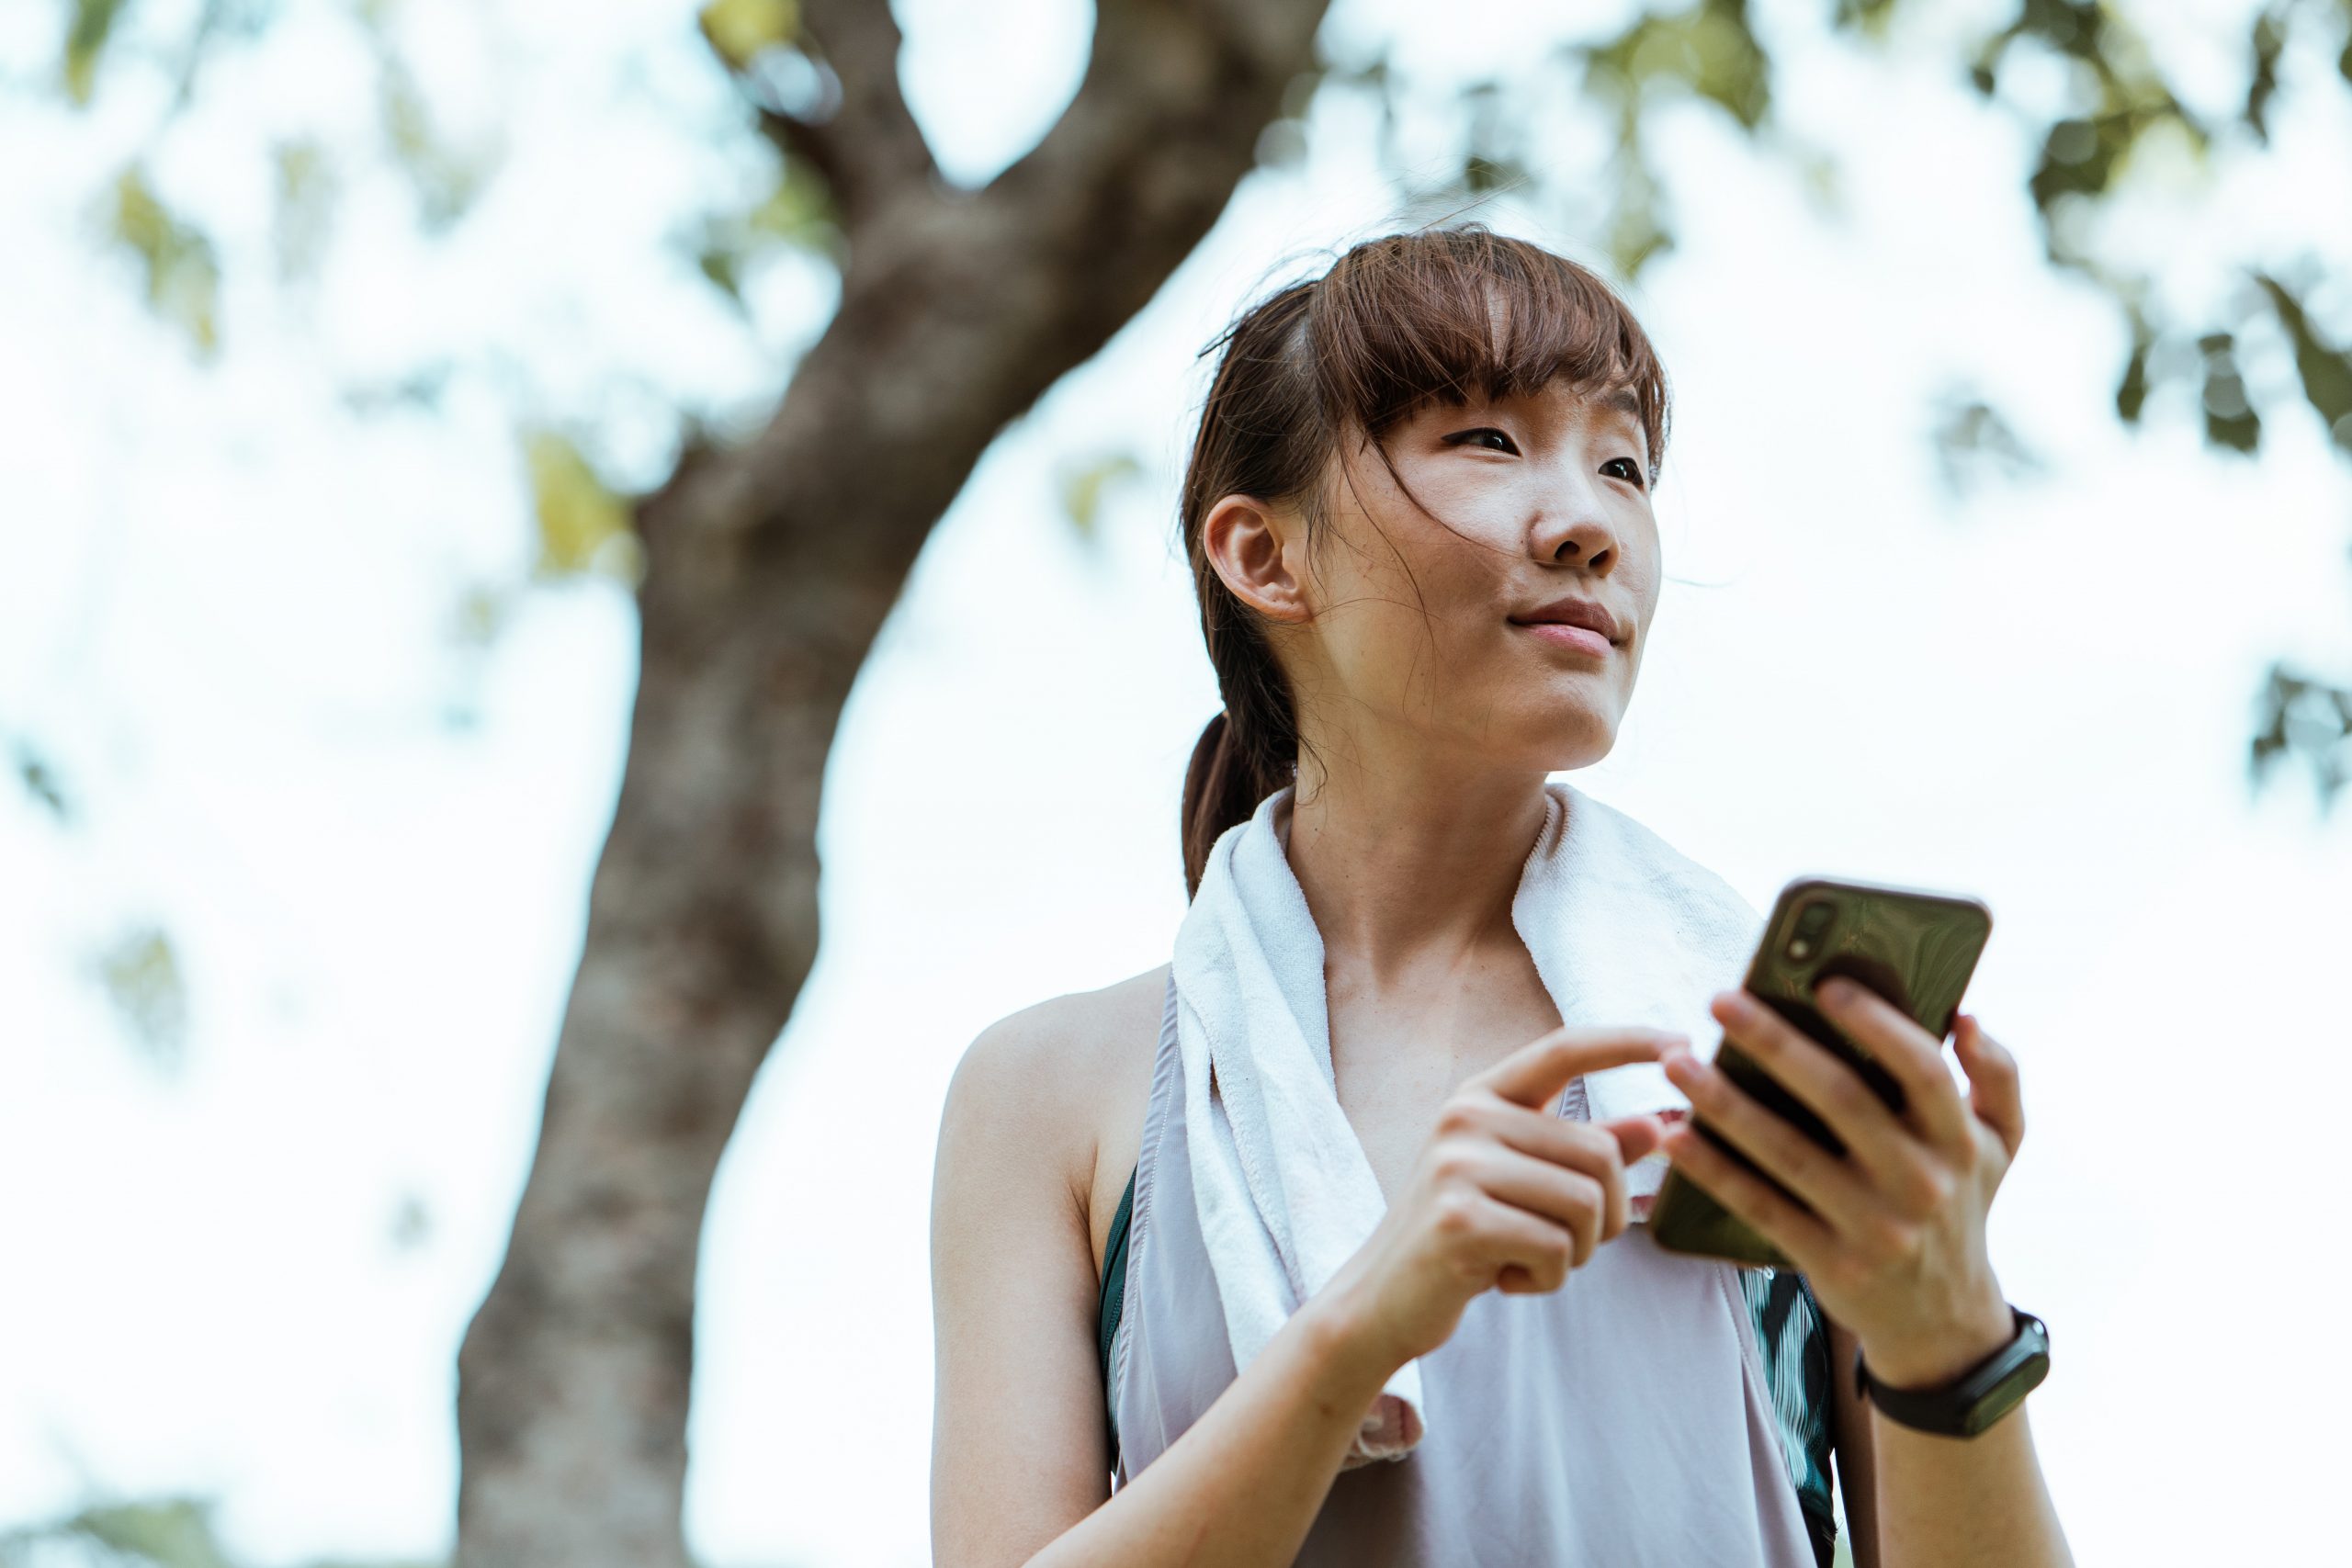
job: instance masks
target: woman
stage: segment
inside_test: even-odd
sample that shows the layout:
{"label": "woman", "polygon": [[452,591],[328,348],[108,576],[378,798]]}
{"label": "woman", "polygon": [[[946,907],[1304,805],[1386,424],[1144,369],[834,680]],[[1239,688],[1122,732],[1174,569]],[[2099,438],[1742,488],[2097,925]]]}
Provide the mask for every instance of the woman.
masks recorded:
{"label": "woman", "polygon": [[[1653,497],[1668,431],[1665,378],[1643,331],[1603,283],[1569,260],[1476,226],[1374,239],[1244,313],[1227,332],[1182,495],[1182,525],[1226,708],[1203,733],[1185,783],[1182,839],[1191,893],[1219,839],[1271,802],[1322,947],[1336,1092],[1387,1206],[1363,1247],[1237,1371],[1189,1190],[1170,966],[1022,1010],[982,1032],[956,1072],[943,1116],[933,1207],[938,1382],[932,1497],[936,1560],[944,1566],[1084,1563],[1826,1563],[1833,1537],[1826,1470],[1834,1448],[1857,1564],[2041,1566],[2070,1562],[2019,1409],[1970,1440],[1899,1427],[1856,1397],[1856,1348],[1883,1384],[1940,1386],[2008,1342],[2013,1325],[1984,1251],[1984,1213],[2023,1134],[2015,1060],[1963,1014],[1954,1042],[1972,1089],[1963,1102],[1926,1032],[1871,998],[1823,1008],[1918,1086],[1907,1117],[1841,1094],[1844,1065],[1726,991],[1713,1016],[1847,1138],[1848,1159],[1806,1158],[1758,1105],[1657,1030],[1566,1027],[1508,913],[1545,813],[1546,775],[1604,757],[1630,699],[1662,578]],[[1803,1267],[1779,1276],[1658,1249],[1631,1211],[1624,1168],[1657,1148]],[[1667,1117],[1582,1118],[1582,1075],[1645,1059],[1814,1212],[1796,1211]],[[1360,1425],[1392,1372],[1419,1356],[1444,1418],[1403,1459],[1355,1464]],[[1569,596],[1595,609],[1606,651],[1528,627],[1527,612]],[[1756,1348],[1705,1360],[1696,1337],[1728,1333],[1718,1281],[1738,1275]]]}

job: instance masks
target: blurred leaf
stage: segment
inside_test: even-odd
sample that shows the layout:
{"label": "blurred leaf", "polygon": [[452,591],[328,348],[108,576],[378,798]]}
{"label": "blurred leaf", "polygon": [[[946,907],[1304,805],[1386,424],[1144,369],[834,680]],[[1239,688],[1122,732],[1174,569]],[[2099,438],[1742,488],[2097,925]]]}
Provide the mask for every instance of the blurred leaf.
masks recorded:
{"label": "blurred leaf", "polygon": [[1602,238],[1611,265],[1623,279],[1637,281],[1647,263],[1673,250],[1673,239],[1663,220],[1661,194],[1657,181],[1635,143],[1629,157],[1621,160],[1617,166],[1623,171],[1614,185],[1613,198]]}
{"label": "blurred leaf", "polygon": [[697,14],[698,26],[713,49],[732,70],[744,71],[763,50],[787,42],[798,34],[799,22],[797,0],[710,0]]}
{"label": "blurred leaf", "polygon": [[2135,315],[2132,321],[2133,341],[2124,375],[2117,389],[2114,401],[2119,420],[2128,425],[2137,425],[2141,420],[2149,389],[2149,367],[2155,338],[2146,322]]}
{"label": "blurred leaf", "polygon": [[71,0],[71,15],[65,36],[61,72],[68,95],[75,105],[85,107],[91,101],[98,62],[123,6],[123,0]]}
{"label": "blurred leaf", "polygon": [[1643,155],[1641,135],[1645,116],[1663,96],[1681,92],[1714,102],[1751,134],[1759,130],[1770,110],[1770,61],[1749,26],[1745,0],[1699,0],[1699,4],[1672,16],[1645,12],[1622,31],[1594,42],[1565,44],[1555,56],[1580,73],[1580,91],[1614,113],[1618,141],[1612,195],[1601,238],[1611,265],[1627,282],[1637,282],[1647,265],[1674,247],[1664,192]]}
{"label": "blurred leaf", "polygon": [[510,594],[499,586],[475,583],[461,592],[449,621],[453,638],[462,647],[476,650],[491,646],[505,626],[512,606]]}
{"label": "blurred leaf", "polygon": [[432,1228],[430,1211],[421,1197],[413,1191],[401,1195],[390,1228],[390,1238],[396,1250],[410,1251],[418,1248],[429,1239]]}
{"label": "blurred leaf", "polygon": [[2021,478],[2046,468],[2046,463],[2031,451],[1987,402],[1963,390],[1948,392],[1931,434],[1945,491],[1955,496],[1965,496],[1986,468],[1999,468],[2008,479]]}
{"label": "blurred leaf", "polygon": [[2266,110],[2278,87],[2277,65],[2286,39],[2286,18],[2283,12],[2265,9],[2254,20],[2250,45],[2253,62],[2247,96],[2242,118],[2262,145],[2270,143]]}
{"label": "blurred leaf", "polygon": [[[2137,157],[2159,172],[2205,164],[2211,136],[2166,85],[2154,65],[2152,53],[2120,10],[2095,0],[2023,0],[2013,21],[1978,45],[1969,72],[1980,93],[1992,94],[2000,62],[2010,44],[2022,37],[2037,39],[2095,87],[2095,102],[2049,126],[2039,163],[2029,180],[2029,191],[2046,223],[2054,227],[2056,215],[2068,197],[2102,197],[2117,187]],[[2081,254],[2053,237],[2048,253],[2052,263],[2088,270]]]}
{"label": "blurred leaf", "polygon": [[1816,211],[1826,214],[1841,214],[1845,197],[1842,171],[1833,153],[1821,150],[1804,150],[1797,153],[1800,184]]}
{"label": "blurred leaf", "polygon": [[1278,118],[1268,122],[1260,131],[1253,151],[1253,161],[1258,165],[1273,170],[1295,170],[1304,165],[1310,149],[1304,121],[1294,118]]}
{"label": "blurred leaf", "polygon": [[161,1568],[234,1568],[220,1546],[210,1523],[214,1502],[184,1497],[113,1503],[87,1507],[62,1523],[54,1533],[63,1537],[76,1537]]}
{"label": "blurred leaf", "polygon": [[124,932],[96,956],[94,968],[101,987],[131,1028],[135,1041],[154,1066],[166,1071],[176,1071],[184,1057],[187,1007],[185,985],[173,946],[164,932],[153,926],[138,926]]}
{"label": "blurred leaf", "polygon": [[533,574],[541,579],[565,577],[594,571],[611,575],[634,586],[641,569],[640,543],[634,535],[630,508],[605,487],[572,441],[558,432],[542,429],[526,433],[525,443],[541,548]]}
{"label": "blurred leaf", "polygon": [[2209,333],[2199,339],[2199,346],[2205,356],[2205,375],[2201,400],[2208,441],[2214,446],[2250,455],[2259,449],[2260,418],[2249,404],[2234,353],[2233,334],[2223,332]]}
{"label": "blurred leaf", "polygon": [[218,346],[216,316],[220,286],[218,263],[210,240],[166,209],[148,184],[143,169],[135,164],[118,175],[103,221],[109,239],[130,250],[142,264],[147,303],[157,314],[186,332],[201,355],[209,356]]}
{"label": "blurred leaf", "polygon": [[281,142],[273,149],[276,186],[273,235],[280,280],[288,282],[316,276],[329,238],[339,186],[322,147],[312,139]]}
{"label": "blurred leaf", "polygon": [[1144,474],[1143,464],[1130,453],[1117,452],[1102,454],[1064,464],[1059,476],[1059,491],[1064,512],[1081,536],[1091,538],[1096,531],[1106,490]]}
{"label": "blurred leaf", "polygon": [[2062,118],[2052,125],[2045,136],[2040,163],[2030,178],[2029,189],[2038,206],[2046,209],[2063,194],[2099,195],[2109,190],[2129,133],[2123,118],[2110,116],[2097,119],[2086,118]]}
{"label": "blurred leaf", "polygon": [[438,410],[456,368],[452,361],[439,360],[416,368],[398,380],[347,388],[341,396],[345,406],[356,414],[375,414],[401,405],[434,412]]}
{"label": "blurred leaf", "polygon": [[1622,107],[1638,107],[1655,86],[1670,85],[1718,104],[1751,132],[1758,127],[1770,110],[1770,62],[1748,25],[1744,0],[1702,0],[1695,7],[1671,16],[1645,13],[1617,36],[1593,44],[1570,46],[1565,55],[1584,64],[1584,88]]}
{"label": "blurred leaf", "polygon": [[26,740],[18,739],[13,742],[14,764],[20,781],[29,795],[46,807],[62,822],[71,821],[72,812],[53,770],[43,756]]}
{"label": "blurred leaf", "polygon": [[485,158],[461,154],[436,137],[423,94],[412,73],[388,42],[379,41],[379,102],[380,117],[390,149],[418,194],[420,221],[429,233],[445,231],[464,216],[487,183],[490,165]]}
{"label": "blurred leaf", "polygon": [[2347,452],[2352,452],[2352,353],[2330,346],[2319,338],[2300,299],[2277,279],[2258,270],[2254,276],[2294,348],[2296,367],[2306,396],[2334,441]]}
{"label": "blurred leaf", "polygon": [[1876,40],[1884,40],[1901,0],[1838,0],[1832,19],[1833,28],[1840,30],[1854,29]]}
{"label": "blurred leaf", "polygon": [[2249,754],[2250,773],[2257,789],[2288,758],[2300,758],[2310,767],[2323,812],[2330,811],[2352,771],[2352,690],[2274,661],[2257,695],[2258,718]]}
{"label": "blurred leaf", "polygon": [[778,180],[763,201],[748,215],[750,230],[804,250],[822,252],[830,246],[839,223],[829,188],[817,172],[801,158],[786,158]]}
{"label": "blurred leaf", "polygon": [[[0,1530],[0,1563],[11,1568],[103,1562],[109,1568],[236,1568],[211,1527],[214,1500],[170,1496],[137,1501],[114,1501],[85,1507],[67,1517]],[[334,1557],[310,1560],[306,1568],[447,1568],[445,1562],[406,1559],[359,1561]]]}
{"label": "blurred leaf", "polygon": [[842,236],[831,194],[820,175],[801,158],[783,157],[776,183],[758,204],[746,211],[708,218],[686,243],[702,275],[740,308],[744,305],[743,286],[746,276],[762,258],[782,246],[840,264],[843,261]]}
{"label": "blurred leaf", "polygon": [[703,276],[740,307],[744,304],[741,290],[741,269],[744,259],[741,247],[732,248],[714,238],[707,238],[696,253],[696,264]]}
{"label": "blurred leaf", "polygon": [[[1472,85],[1464,95],[1468,109],[1467,147],[1457,182],[1464,196],[1482,197],[1501,190],[1521,188],[1532,182],[1525,156],[1525,119],[1498,81],[1484,81]],[[1302,136],[1301,158],[1306,154]]]}

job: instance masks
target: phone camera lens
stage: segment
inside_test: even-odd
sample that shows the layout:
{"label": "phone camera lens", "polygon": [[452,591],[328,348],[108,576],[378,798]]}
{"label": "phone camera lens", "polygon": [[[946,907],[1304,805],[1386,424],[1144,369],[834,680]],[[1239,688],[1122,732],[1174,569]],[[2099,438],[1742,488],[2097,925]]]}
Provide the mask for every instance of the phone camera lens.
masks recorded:
{"label": "phone camera lens", "polygon": [[1809,901],[1798,910],[1785,950],[1789,962],[1802,962],[1811,957],[1820,945],[1820,938],[1834,920],[1837,906],[1829,899],[1816,898]]}

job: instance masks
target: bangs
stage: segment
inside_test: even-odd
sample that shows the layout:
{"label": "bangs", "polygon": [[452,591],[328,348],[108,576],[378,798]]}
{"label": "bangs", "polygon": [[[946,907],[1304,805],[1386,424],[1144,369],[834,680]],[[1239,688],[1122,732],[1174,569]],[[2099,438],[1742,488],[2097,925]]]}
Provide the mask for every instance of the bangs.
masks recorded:
{"label": "bangs", "polygon": [[1584,395],[1624,406],[1645,431],[1653,484],[1667,444],[1668,395],[1664,371],[1638,321],[1604,281],[1587,268],[1538,246],[1475,225],[1388,236],[1360,244],[1339,260],[1315,288],[1304,323],[1320,411],[1335,430],[1353,425],[1376,439],[1390,426],[1431,400],[1458,403],[1534,394],[1563,376]]}

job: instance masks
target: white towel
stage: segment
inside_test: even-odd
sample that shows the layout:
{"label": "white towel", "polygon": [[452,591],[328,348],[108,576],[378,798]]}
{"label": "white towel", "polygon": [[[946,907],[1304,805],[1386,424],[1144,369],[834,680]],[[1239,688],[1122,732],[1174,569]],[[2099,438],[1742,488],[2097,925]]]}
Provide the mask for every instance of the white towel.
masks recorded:
{"label": "white towel", "polygon": [[[1336,1095],[1321,939],[1285,853],[1295,784],[1279,790],[1216,840],[1174,946],[1173,964],[1193,1185],[1237,1368],[1248,1366],[1301,1303],[1316,1295],[1363,1243],[1385,1213],[1385,1199]],[[1702,1055],[1711,1050],[1709,997],[1740,983],[1764,919],[1736,891],[1626,815],[1557,779],[1545,783],[1546,819],[1525,863],[1512,906],[1513,922],[1566,1025],[1647,1025],[1684,1032]],[[1419,1359],[1399,1367],[1374,1404],[1341,1468],[1405,1455],[1424,1431]],[[1686,1112],[1690,1103],[1654,1062],[1606,1068],[1582,1078],[1592,1121],[1652,1111]],[[1668,1167],[1661,1152],[1628,1168],[1628,1190],[1647,1201]]]}

